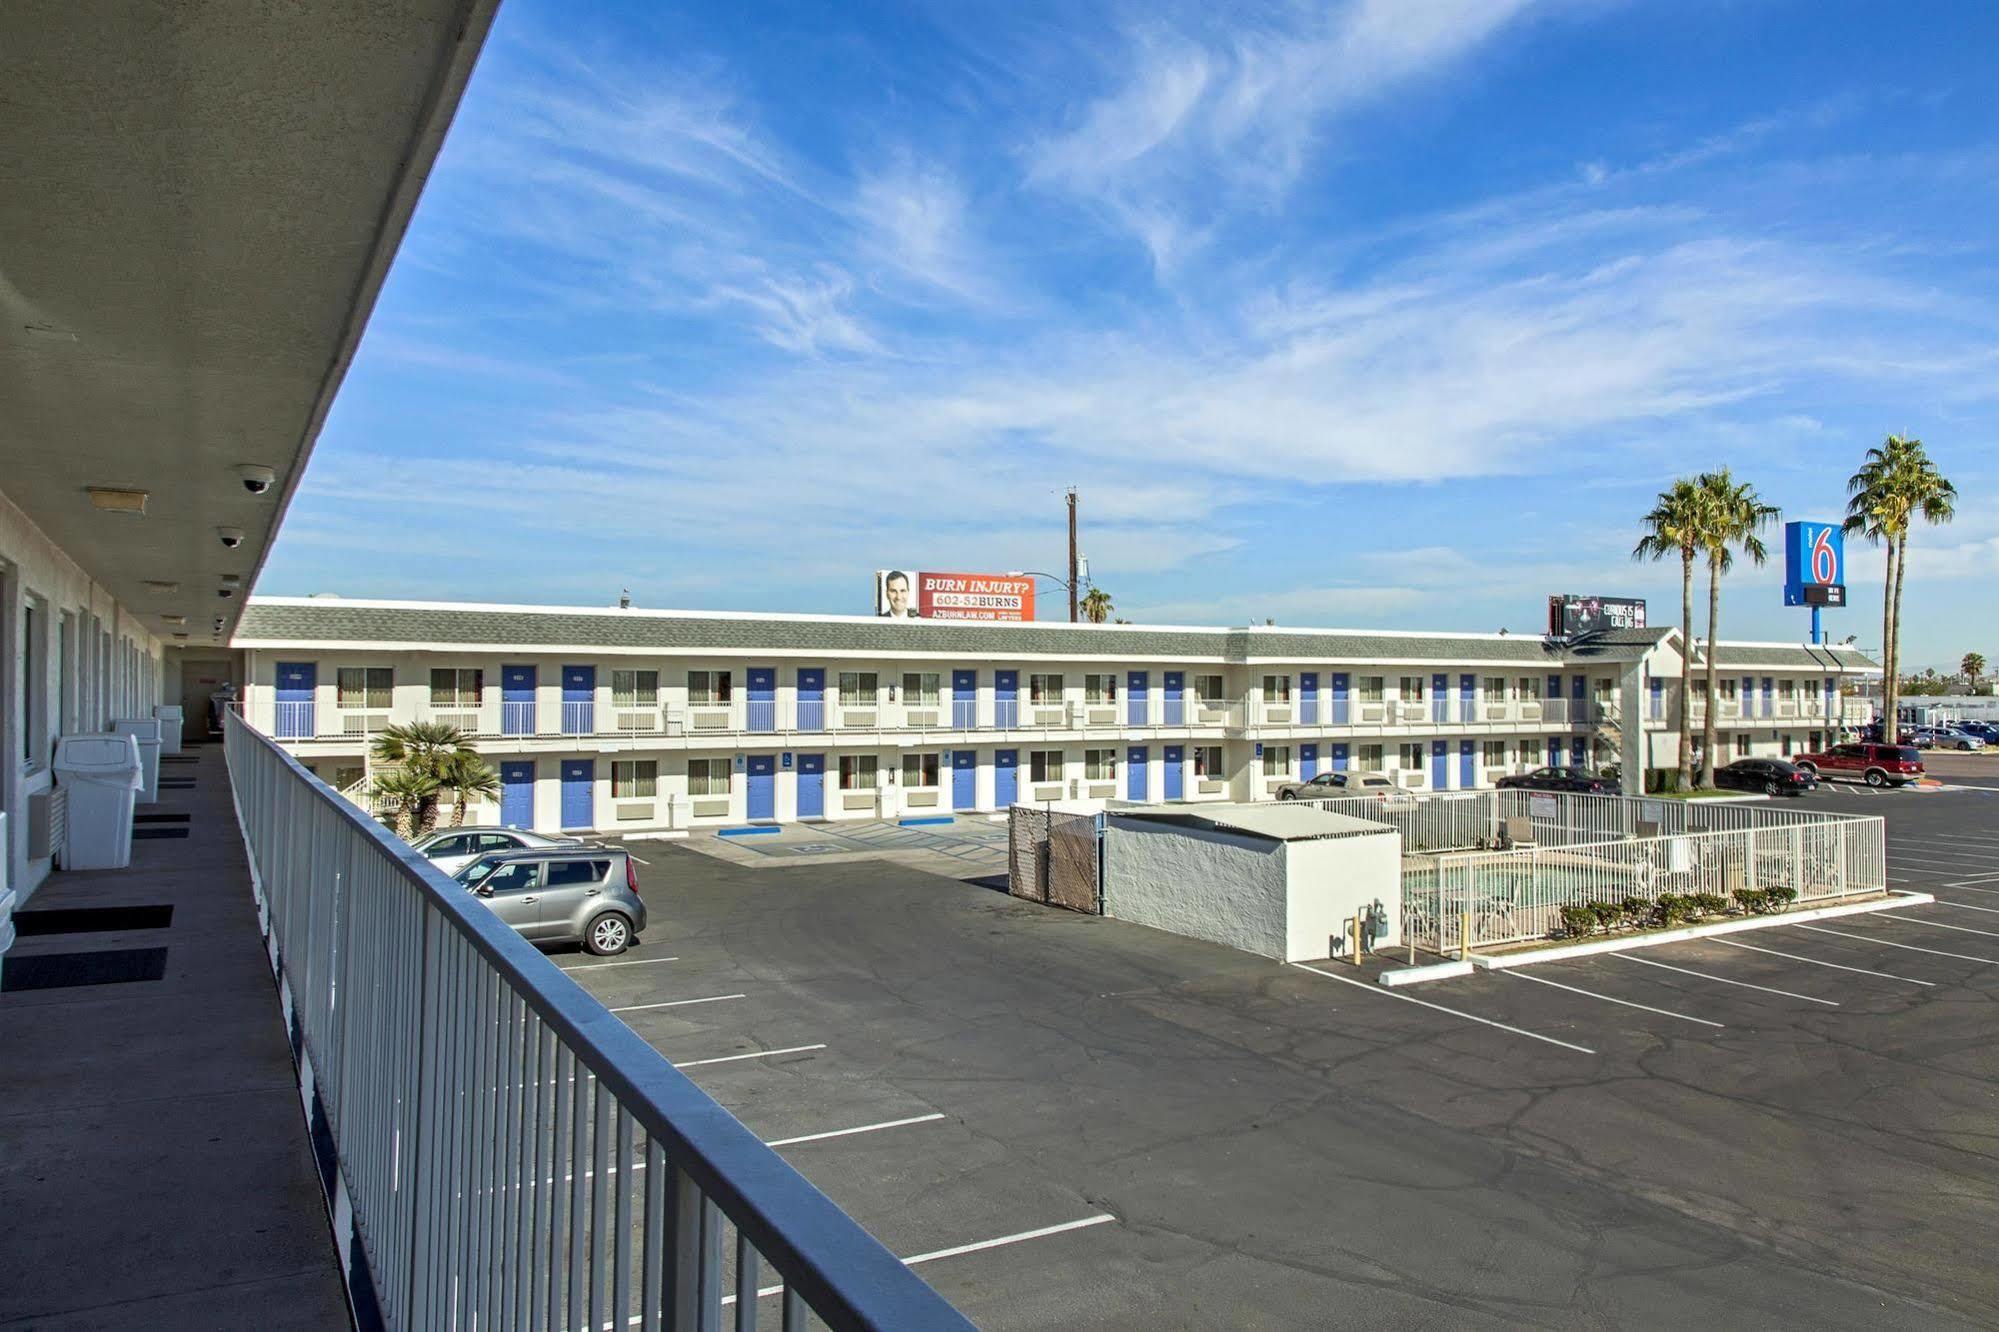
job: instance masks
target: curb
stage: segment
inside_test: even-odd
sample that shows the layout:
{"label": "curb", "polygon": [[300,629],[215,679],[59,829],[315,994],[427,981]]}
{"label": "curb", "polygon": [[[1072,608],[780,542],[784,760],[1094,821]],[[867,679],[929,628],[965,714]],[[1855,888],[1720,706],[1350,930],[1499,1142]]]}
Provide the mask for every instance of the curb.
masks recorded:
{"label": "curb", "polygon": [[1475,969],[1473,961],[1461,960],[1433,964],[1405,967],[1381,972],[1376,979],[1383,986],[1393,987],[1427,981],[1455,978],[1472,974]]}
{"label": "curb", "polygon": [[1929,893],[1895,891],[1890,898],[1796,910],[1777,915],[1745,917],[1620,938],[1610,938],[1501,955],[1472,954],[1469,965],[1482,970],[1494,970],[1635,949],[1707,937],[1933,903],[1936,899]]}

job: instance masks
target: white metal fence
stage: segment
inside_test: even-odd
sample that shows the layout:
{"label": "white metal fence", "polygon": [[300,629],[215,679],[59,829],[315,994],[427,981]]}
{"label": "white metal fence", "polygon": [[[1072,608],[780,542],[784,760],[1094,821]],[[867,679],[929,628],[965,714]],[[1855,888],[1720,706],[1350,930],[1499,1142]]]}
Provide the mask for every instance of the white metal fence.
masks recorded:
{"label": "white metal fence", "polygon": [[[807,1310],[835,1329],[972,1326],[850,1218],[585,991],[466,893],[232,713],[225,734],[230,778],[277,972],[301,1052],[301,1075],[327,1131],[385,1325],[391,1328],[570,1328],[718,1329],[730,1304],[735,1328],[753,1328],[764,1296],[786,1330],[806,1326]],[[766,1265],[778,1282],[759,1286]]]}
{"label": "white metal fence", "polygon": [[1390,824],[1402,833],[1404,855],[1494,845],[1498,827],[1496,793],[1491,791],[1423,795],[1403,794],[1354,796],[1307,800],[1299,802],[1373,822]]}

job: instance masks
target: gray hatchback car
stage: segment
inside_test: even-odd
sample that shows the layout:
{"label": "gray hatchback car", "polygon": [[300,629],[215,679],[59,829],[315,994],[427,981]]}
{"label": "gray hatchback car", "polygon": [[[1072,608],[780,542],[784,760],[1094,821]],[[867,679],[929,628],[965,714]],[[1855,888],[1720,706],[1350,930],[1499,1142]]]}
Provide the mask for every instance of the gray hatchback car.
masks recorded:
{"label": "gray hatchback car", "polygon": [[614,955],[623,952],[647,927],[647,910],[639,895],[635,868],[629,853],[617,847],[580,845],[487,854],[474,859],[454,876],[524,938],[538,944],[580,943],[593,954]]}

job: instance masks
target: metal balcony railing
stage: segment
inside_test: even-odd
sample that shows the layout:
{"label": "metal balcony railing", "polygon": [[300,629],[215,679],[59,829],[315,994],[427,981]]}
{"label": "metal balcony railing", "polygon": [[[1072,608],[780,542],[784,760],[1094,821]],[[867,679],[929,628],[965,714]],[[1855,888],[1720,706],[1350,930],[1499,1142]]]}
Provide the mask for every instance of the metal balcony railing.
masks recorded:
{"label": "metal balcony railing", "polygon": [[275,704],[274,730],[277,737],[290,739],[311,738],[316,734],[315,705],[312,701],[281,701]]}
{"label": "metal balcony railing", "polygon": [[[785,1329],[804,1328],[809,1312],[831,1328],[971,1328],[971,1324],[787,1163],[481,903],[233,714],[225,721],[229,775],[276,971],[290,1000],[290,1018],[387,1328],[508,1327],[719,1329],[730,1303],[736,1329],[754,1328],[761,1300],[774,1296]],[[733,1244],[733,1282],[725,1282],[724,1249]]]}
{"label": "metal balcony railing", "polygon": [[562,733],[566,735],[590,735],[595,733],[595,713],[594,702],[565,700],[561,706]]}
{"label": "metal balcony railing", "polygon": [[536,704],[531,701],[504,701],[501,706],[502,734],[506,736],[530,736],[536,733],[537,727]]}

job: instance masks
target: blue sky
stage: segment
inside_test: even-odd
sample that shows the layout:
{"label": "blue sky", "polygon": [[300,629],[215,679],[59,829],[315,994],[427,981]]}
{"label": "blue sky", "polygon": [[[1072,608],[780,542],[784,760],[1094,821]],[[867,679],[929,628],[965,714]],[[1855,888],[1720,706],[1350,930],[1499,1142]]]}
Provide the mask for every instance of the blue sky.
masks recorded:
{"label": "blue sky", "polygon": [[[1858,456],[1890,430],[1919,434],[1964,493],[1957,523],[1917,538],[1904,651],[1918,666],[1999,649],[1999,100],[1991,95],[1999,11],[1985,3],[1888,5],[1827,0],[1351,0],[1319,5],[1006,3],[506,4],[258,591],[608,604],[626,586],[643,606],[862,612],[873,568],[1052,569],[1063,559],[1062,488],[1078,486],[1093,576],[1134,620],[1530,629],[1552,591],[1647,595],[1658,623],[1677,617],[1677,570],[1631,564],[1636,519],[1673,475],[1730,464],[1790,517],[1835,517]],[[1776,564],[1727,583],[1724,635],[1801,638],[1804,613],[1781,608]],[[1879,554],[1850,550],[1853,607],[1830,626],[1879,644]]]}

